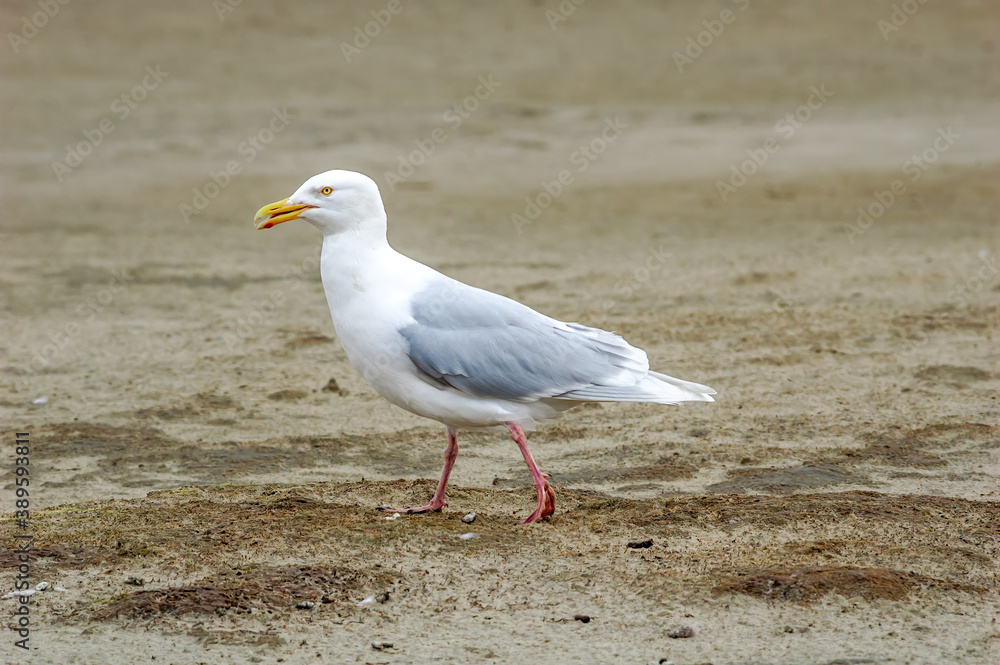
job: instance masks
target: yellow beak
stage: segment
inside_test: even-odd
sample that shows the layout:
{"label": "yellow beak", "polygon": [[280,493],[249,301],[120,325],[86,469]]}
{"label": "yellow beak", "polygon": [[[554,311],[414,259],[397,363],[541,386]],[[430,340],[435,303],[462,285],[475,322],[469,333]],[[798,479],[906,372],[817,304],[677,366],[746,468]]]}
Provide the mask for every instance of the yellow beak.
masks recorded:
{"label": "yellow beak", "polygon": [[287,198],[263,207],[257,211],[254,221],[257,230],[268,229],[275,225],[296,219],[304,210],[316,207],[311,205],[296,205],[286,206]]}

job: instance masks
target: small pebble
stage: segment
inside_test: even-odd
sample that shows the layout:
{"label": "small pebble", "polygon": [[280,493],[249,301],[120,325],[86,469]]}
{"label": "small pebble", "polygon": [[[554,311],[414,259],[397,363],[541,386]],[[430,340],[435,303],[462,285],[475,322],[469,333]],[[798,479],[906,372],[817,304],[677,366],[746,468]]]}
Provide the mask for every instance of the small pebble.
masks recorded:
{"label": "small pebble", "polygon": [[695,636],[700,631],[700,627],[696,624],[676,626],[668,630],[667,634],[669,638],[677,639],[684,638],[689,638]]}
{"label": "small pebble", "polygon": [[50,587],[48,586],[50,586],[48,582],[38,582],[40,583],[36,584],[34,588],[38,591],[44,591]]}
{"label": "small pebble", "polygon": [[374,604],[377,601],[374,595],[368,597],[357,603],[357,606],[366,606]]}
{"label": "small pebble", "polygon": [[143,579],[130,576],[125,579],[124,584],[138,586],[144,586],[144,581]]}
{"label": "small pebble", "polygon": [[393,514],[384,518],[384,519],[392,521],[393,520],[399,519],[401,517],[401,513],[393,513]]}
{"label": "small pebble", "polygon": [[32,404],[37,405],[43,405],[48,404],[49,400],[48,396],[40,396],[32,401]]}
{"label": "small pebble", "polygon": [[371,643],[372,648],[378,650],[384,650],[393,648],[393,643],[386,641],[376,641]]}
{"label": "small pebble", "polygon": [[479,534],[475,532],[470,532],[459,535],[460,539],[465,540],[469,540],[474,539],[479,537]]}
{"label": "small pebble", "polygon": [[591,621],[591,617],[589,615],[579,614],[573,615],[573,619],[582,623],[588,623]]}
{"label": "small pebble", "polygon": [[390,591],[384,591],[376,597],[376,601],[381,604],[387,602],[390,597]]}
{"label": "small pebble", "polygon": [[341,396],[345,396],[349,394],[346,390],[340,388],[335,378],[331,378],[327,383],[322,389],[323,392],[329,392],[336,393]]}
{"label": "small pebble", "polygon": [[653,539],[648,539],[643,541],[636,541],[627,543],[627,547],[633,549],[643,549],[652,547],[653,543]]}
{"label": "small pebble", "polygon": [[308,610],[312,609],[315,605],[315,603],[311,601],[307,600],[302,600],[297,603],[296,606],[297,609],[303,609]]}
{"label": "small pebble", "polygon": [[477,514],[474,512],[470,512],[463,517],[462,520],[464,523],[469,524],[473,523],[477,519]]}

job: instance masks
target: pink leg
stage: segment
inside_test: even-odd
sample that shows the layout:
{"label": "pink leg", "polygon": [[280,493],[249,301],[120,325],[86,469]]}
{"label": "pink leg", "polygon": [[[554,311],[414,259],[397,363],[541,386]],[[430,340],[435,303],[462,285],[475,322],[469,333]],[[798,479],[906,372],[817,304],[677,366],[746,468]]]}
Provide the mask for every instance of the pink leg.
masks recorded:
{"label": "pink leg", "polygon": [[534,485],[537,491],[538,503],[534,512],[520,524],[532,523],[554,513],[555,507],[555,496],[554,491],[546,480],[548,476],[540,471],[527,447],[527,442],[524,432],[518,424],[509,422],[505,424],[508,429],[513,440],[517,443],[532,476]]}
{"label": "pink leg", "polygon": [[424,506],[409,508],[394,508],[387,506],[379,506],[377,510],[407,514],[413,514],[431,511],[439,512],[446,504],[445,495],[449,476],[454,465],[458,454],[457,435],[457,430],[447,427],[448,445],[445,452],[445,461],[441,477],[435,493],[430,503]]}

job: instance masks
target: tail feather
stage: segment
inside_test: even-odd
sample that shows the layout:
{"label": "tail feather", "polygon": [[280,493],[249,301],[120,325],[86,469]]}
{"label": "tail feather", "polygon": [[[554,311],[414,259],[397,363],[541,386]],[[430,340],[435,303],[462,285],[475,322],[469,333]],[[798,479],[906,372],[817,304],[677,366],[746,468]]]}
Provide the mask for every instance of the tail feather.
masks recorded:
{"label": "tail feather", "polygon": [[651,371],[639,382],[631,386],[618,386],[592,385],[556,396],[559,399],[585,401],[648,402],[667,404],[678,404],[689,401],[713,402],[716,391],[704,385],[675,378],[656,372]]}
{"label": "tail feather", "polygon": [[[654,371],[650,371],[649,375],[663,382],[683,389],[692,392],[707,395],[712,395],[717,394],[715,390],[707,386],[693,382],[682,380]],[[715,401],[709,399],[704,401]]]}

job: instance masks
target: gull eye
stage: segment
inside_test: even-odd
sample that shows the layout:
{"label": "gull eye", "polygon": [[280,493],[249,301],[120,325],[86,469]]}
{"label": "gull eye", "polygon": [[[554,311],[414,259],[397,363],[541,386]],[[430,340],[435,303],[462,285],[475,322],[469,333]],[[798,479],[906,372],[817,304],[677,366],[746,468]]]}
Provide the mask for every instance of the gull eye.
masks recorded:
{"label": "gull eye", "polygon": [[328,186],[324,187],[320,190],[320,191],[322,195],[328,196],[333,193],[333,188]]}

